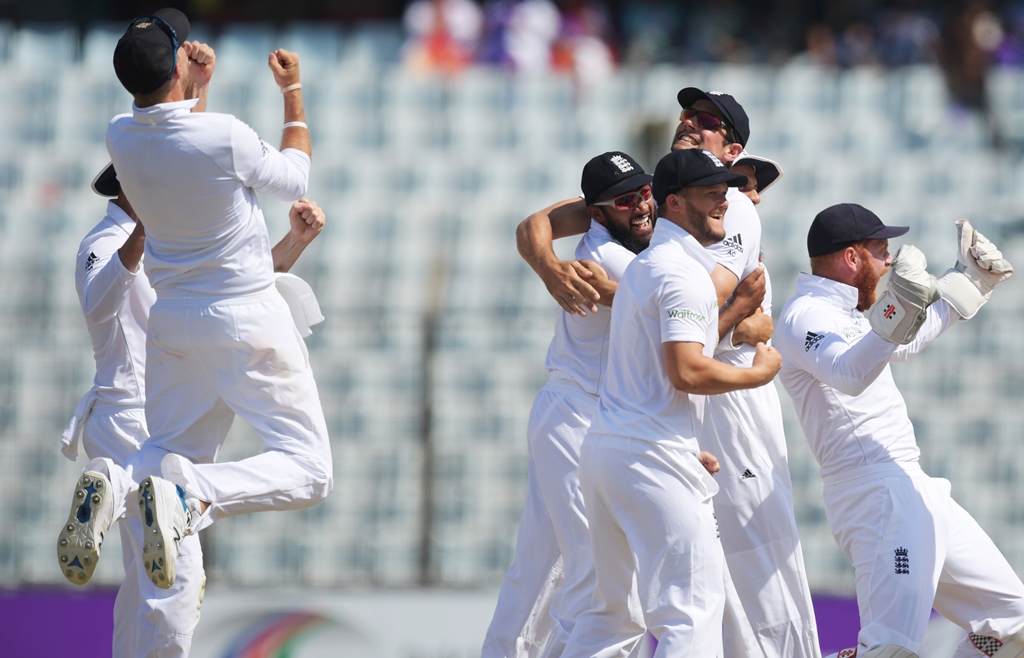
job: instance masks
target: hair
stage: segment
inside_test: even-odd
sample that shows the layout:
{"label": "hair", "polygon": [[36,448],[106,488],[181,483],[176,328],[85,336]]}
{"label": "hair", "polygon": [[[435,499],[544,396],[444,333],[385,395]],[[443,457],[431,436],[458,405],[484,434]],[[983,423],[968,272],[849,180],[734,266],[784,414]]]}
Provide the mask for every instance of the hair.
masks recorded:
{"label": "hair", "polygon": [[149,107],[162,101],[168,94],[174,82],[174,77],[172,73],[172,76],[155,90],[146,94],[135,94],[134,98],[138,107]]}

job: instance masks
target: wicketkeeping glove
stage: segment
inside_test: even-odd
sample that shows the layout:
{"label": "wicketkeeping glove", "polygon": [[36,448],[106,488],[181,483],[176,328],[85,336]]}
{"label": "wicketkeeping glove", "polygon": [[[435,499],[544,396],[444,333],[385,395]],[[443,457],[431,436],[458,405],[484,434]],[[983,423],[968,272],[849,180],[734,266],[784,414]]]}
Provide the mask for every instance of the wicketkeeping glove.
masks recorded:
{"label": "wicketkeeping glove", "polygon": [[927,315],[927,307],[939,299],[940,295],[935,278],[926,271],[927,261],[923,253],[912,245],[903,245],[897,252],[893,261],[887,288],[867,313],[872,329],[891,342],[902,345],[912,342],[916,336]]}
{"label": "wicketkeeping glove", "polygon": [[973,228],[968,220],[960,219],[955,222],[958,233],[958,246],[957,263],[937,281],[941,295],[964,319],[971,319],[988,300],[995,285],[1009,278],[1013,273],[1013,267],[1003,256],[996,246],[982,234]]}

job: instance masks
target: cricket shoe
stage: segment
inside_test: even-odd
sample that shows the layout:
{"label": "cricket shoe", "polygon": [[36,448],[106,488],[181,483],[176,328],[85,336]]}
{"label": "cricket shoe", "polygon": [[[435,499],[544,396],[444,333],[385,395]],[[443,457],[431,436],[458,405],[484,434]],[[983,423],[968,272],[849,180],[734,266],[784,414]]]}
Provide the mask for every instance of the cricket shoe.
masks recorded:
{"label": "cricket shoe", "polygon": [[916,654],[903,647],[896,645],[886,645],[862,652],[859,652],[858,648],[854,648],[846,649],[837,653],[831,654],[825,658],[919,658]]}
{"label": "cricket shoe", "polygon": [[154,476],[148,476],[140,485],[138,494],[144,534],[143,547],[143,563],[150,579],[158,588],[168,589],[175,581],[179,544],[185,536],[192,533],[194,524],[198,517],[197,510],[186,503],[184,490],[170,481]]}
{"label": "cricket shoe", "polygon": [[101,544],[112,522],[113,509],[112,494],[109,480],[103,473],[88,471],[81,475],[76,485],[70,515],[59,535],[57,551],[62,571],[68,580],[77,585],[84,585],[89,581],[99,560]]}

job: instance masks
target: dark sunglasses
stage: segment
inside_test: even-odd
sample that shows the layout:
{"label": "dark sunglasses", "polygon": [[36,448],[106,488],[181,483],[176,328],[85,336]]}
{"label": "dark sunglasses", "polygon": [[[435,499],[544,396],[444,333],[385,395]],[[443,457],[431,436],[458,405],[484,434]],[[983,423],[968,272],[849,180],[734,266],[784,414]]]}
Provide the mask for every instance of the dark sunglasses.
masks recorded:
{"label": "dark sunglasses", "polygon": [[690,120],[701,130],[715,131],[728,129],[724,122],[710,113],[692,108],[685,108],[681,111],[680,118],[680,122]]}
{"label": "dark sunglasses", "polygon": [[650,185],[646,185],[639,190],[621,195],[610,200],[594,202],[590,205],[601,206],[611,206],[618,210],[623,211],[632,210],[642,201],[650,201],[652,197],[652,189]]}

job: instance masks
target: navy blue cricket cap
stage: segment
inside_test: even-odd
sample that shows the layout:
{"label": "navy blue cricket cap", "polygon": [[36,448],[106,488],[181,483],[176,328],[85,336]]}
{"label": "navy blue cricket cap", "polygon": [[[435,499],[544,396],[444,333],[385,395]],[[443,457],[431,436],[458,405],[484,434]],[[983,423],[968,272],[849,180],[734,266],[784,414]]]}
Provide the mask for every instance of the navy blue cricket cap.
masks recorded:
{"label": "navy blue cricket cap", "polygon": [[841,203],[827,208],[818,213],[813,220],[806,239],[809,257],[815,257],[833,253],[861,241],[871,239],[889,239],[903,235],[909,231],[909,227],[886,226],[876,214],[860,205],[852,203]]}
{"label": "navy blue cricket cap", "polygon": [[604,197],[613,197],[623,193],[633,191],[651,183],[652,177],[629,155],[619,151],[610,151],[594,157],[585,164],[582,174],[581,187],[587,206]]}
{"label": "navy blue cricket cap", "polygon": [[670,152],[659,161],[655,170],[653,182],[653,195],[657,204],[663,204],[667,196],[685,187],[704,186],[726,183],[731,187],[739,187],[747,183],[746,176],[730,172],[718,158],[710,152],[699,149],[684,149]]}
{"label": "navy blue cricket cap", "polygon": [[737,142],[742,146],[746,146],[750,136],[749,120],[745,111],[732,95],[717,91],[704,91],[694,87],[689,87],[678,91],[677,100],[683,109],[689,108],[699,100],[706,100],[712,103],[717,108],[728,125],[732,130]]}
{"label": "navy blue cricket cap", "polygon": [[116,45],[113,57],[113,64],[117,77],[127,91],[134,95],[145,95],[153,92],[170,79],[174,71],[178,47],[187,40],[190,26],[187,17],[179,10],[172,8],[163,8],[151,14],[135,18]]}

